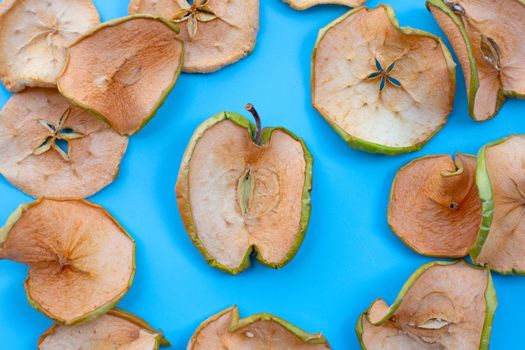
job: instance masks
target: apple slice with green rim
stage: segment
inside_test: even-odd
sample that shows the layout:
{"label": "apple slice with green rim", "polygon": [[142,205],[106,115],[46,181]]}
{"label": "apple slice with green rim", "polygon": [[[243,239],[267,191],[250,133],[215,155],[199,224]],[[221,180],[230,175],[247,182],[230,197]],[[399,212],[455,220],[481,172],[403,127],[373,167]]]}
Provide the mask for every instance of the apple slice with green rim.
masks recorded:
{"label": "apple slice with green rim", "polygon": [[260,118],[250,104],[247,108],[253,113],[257,123],[257,127],[239,114],[223,112],[204,122],[195,132],[184,155],[177,182],[176,193],[180,213],[187,232],[195,245],[211,265],[233,274],[241,272],[250,265],[250,256],[253,251],[261,263],[274,268],[281,268],[293,258],[302,242],[309,222],[313,159],[303,141],[284,128],[261,128]]}
{"label": "apple slice with green rim", "polygon": [[355,7],[363,5],[367,0],[284,0],[284,2],[288,3],[291,7],[297,10],[303,10],[319,5],[330,4],[341,5],[351,7]]}
{"label": "apple slice with green rim", "polygon": [[492,118],[497,114],[508,97],[525,97],[525,43],[522,38],[525,27],[525,0],[427,0],[427,7],[430,11],[449,40],[461,65],[465,77],[468,99],[469,112],[472,118],[477,121],[484,121]]}
{"label": "apple slice with green rim", "polygon": [[439,38],[429,33],[408,27],[400,27],[393,10],[386,4],[373,9],[359,7],[338,18],[320,31],[313,54],[311,80],[313,105],[339,135],[352,147],[370,152],[392,155],[420,150],[444,125],[453,107],[455,91],[455,65],[449,51]]}
{"label": "apple slice with green rim", "polygon": [[88,322],[110,311],[130,288],[135,272],[135,244],[133,240],[113,217],[101,207],[84,200],[62,200],[40,199],[34,202],[20,206],[9,218],[4,227],[0,229],[0,259],[19,262],[28,265],[29,269],[25,286],[28,299],[31,305],[50,318],[61,324],[72,325]]}
{"label": "apple slice with green rim", "polygon": [[413,250],[424,255],[438,257],[458,258],[466,256],[476,239],[481,221],[481,203],[475,183],[476,169],[476,158],[472,156],[457,154],[454,160],[450,155],[426,156],[415,160],[402,167],[397,173],[392,186],[388,210],[388,223],[394,233]]}
{"label": "apple slice with green rim", "polygon": [[377,299],[366,312],[359,317],[356,330],[362,349],[367,350],[432,350],[443,349],[488,350],[493,318],[498,303],[489,269],[474,267],[462,260],[453,262],[433,262],[420,267],[407,281],[393,304],[389,306],[381,299]]}
{"label": "apple slice with green rim", "polygon": [[184,46],[178,35],[179,29],[175,24],[165,18],[146,15],[134,15],[105,22],[90,32],[81,37],[68,48],[68,58],[65,66],[57,81],[58,89],[71,103],[87,110],[110,125],[114,130],[123,135],[133,135],[148,123],[166,99],[178,79],[184,58]]}
{"label": "apple slice with green rim", "polygon": [[38,350],[53,350],[60,349],[64,350],[93,349],[146,350],[157,350],[162,346],[170,346],[170,344],[160,331],[154,330],[147,322],[132,314],[119,309],[113,309],[106,314],[88,323],[75,326],[67,326],[56,324],[49,328],[40,338],[38,344]]}
{"label": "apple slice with green rim", "polygon": [[525,216],[525,175],[523,171],[523,164],[525,164],[525,135],[514,135],[484,146],[480,151],[478,156],[477,175],[476,180],[480,197],[482,202],[482,222],[476,243],[471,250],[471,258],[475,263],[486,266],[495,271],[506,274],[525,274]]}
{"label": "apple slice with green rim", "polygon": [[332,348],[321,333],[309,334],[279,317],[267,313],[253,315],[244,319],[240,319],[239,310],[234,306],[214,315],[201,324],[190,340],[187,350],[215,350],[224,348],[230,350],[253,349],[275,349],[298,350],[328,350]]}

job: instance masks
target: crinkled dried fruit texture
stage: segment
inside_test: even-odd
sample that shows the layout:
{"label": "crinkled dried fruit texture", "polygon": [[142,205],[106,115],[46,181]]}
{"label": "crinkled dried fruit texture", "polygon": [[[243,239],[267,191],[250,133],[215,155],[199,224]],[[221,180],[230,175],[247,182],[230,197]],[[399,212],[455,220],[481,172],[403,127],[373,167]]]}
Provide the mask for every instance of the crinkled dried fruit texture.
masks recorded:
{"label": "crinkled dried fruit texture", "polygon": [[366,2],[366,0],[283,0],[287,3],[293,8],[299,10],[303,10],[317,5],[328,4],[335,4],[347,6],[352,7],[360,6]]}
{"label": "crinkled dried fruit texture", "polygon": [[467,255],[470,248],[475,242],[481,221],[481,203],[475,183],[476,165],[476,157],[459,154],[454,159],[449,155],[429,156],[417,159],[404,166],[397,174],[392,187],[389,205],[388,218],[389,225],[397,236],[418,253],[431,256],[450,257],[462,257]]}
{"label": "crinkled dried fruit texture", "polygon": [[390,307],[381,299],[376,300],[369,309],[359,318],[356,330],[363,350],[469,350],[488,349],[492,322],[497,303],[495,292],[489,270],[473,267],[462,261],[458,262],[436,262],[425,265],[416,271],[404,286],[394,304]]}
{"label": "crinkled dried fruit texture", "polygon": [[43,334],[39,341],[39,350],[54,350],[58,349],[65,350],[91,349],[96,350],[111,350],[115,349],[124,350],[156,350],[161,346],[169,344],[160,333],[156,331],[143,320],[136,316],[118,309],[115,309],[89,323],[70,327],[55,324]]}
{"label": "crinkled dried fruit texture", "polygon": [[525,97],[525,43],[522,38],[522,34],[525,30],[525,3],[520,0],[447,0],[428,0],[427,5],[443,31],[447,36],[461,64],[465,78],[469,100],[469,111],[474,120],[483,121],[496,115],[507,97]]}
{"label": "crinkled dried fruit texture", "polygon": [[259,0],[194,0],[191,6],[187,0],[131,0],[129,7],[129,14],[144,13],[149,13],[170,19],[180,25],[181,29],[180,37],[184,40],[186,52],[183,69],[186,72],[196,72],[205,73],[215,71],[225,66],[235,62],[251,53],[254,48],[259,26]]}
{"label": "crinkled dried fruit texture", "polygon": [[387,154],[396,154],[420,149],[445,123],[452,109],[455,90],[455,65],[448,51],[439,39],[428,33],[406,27],[400,28],[392,9],[384,4],[374,9],[357,8],[332,23],[320,31],[313,57],[312,84],[312,97],[314,106],[345,141],[355,148]]}
{"label": "crinkled dried fruit texture", "polygon": [[120,134],[131,135],[140,130],[155,114],[173,87],[179,76],[184,56],[183,43],[178,39],[176,26],[165,19],[144,15],[137,15],[106,22],[90,33],[81,38],[68,49],[69,60],[62,74],[58,79],[58,87],[61,93],[74,103],[90,111],[107,122]]}
{"label": "crinkled dried fruit texture", "polygon": [[254,249],[261,263],[276,268],[281,267],[291,260],[297,251],[304,237],[309,220],[312,161],[311,155],[302,141],[283,128],[264,128],[261,147],[252,142],[254,127],[247,119],[235,113],[222,113],[205,122],[197,129],[186,151],[179,174],[176,190],[179,209],[187,231],[194,243],[205,256],[210,264],[231,273],[239,273],[250,265],[250,254]]}
{"label": "crinkled dried fruit texture", "polygon": [[65,98],[60,95],[56,89],[31,88],[12,96],[0,113],[0,173],[12,184],[33,197],[82,198],[91,196],[112,182],[117,175],[120,163],[128,144],[128,137],[120,136],[108,126],[81,109],[71,106]]}
{"label": "crinkled dried fruit texture", "polygon": [[100,23],[99,13],[91,0],[4,0],[0,5],[0,77],[7,89],[13,92],[21,91],[27,86],[54,87],[58,75],[62,69],[66,59],[66,47],[80,36],[89,31]]}
{"label": "crinkled dried fruit texture", "polygon": [[525,136],[521,135],[510,137],[488,145],[482,148],[478,157],[477,183],[481,199],[483,203],[483,220],[477,242],[473,248],[471,254],[474,262],[488,267],[502,273],[525,273]]}
{"label": "crinkled dried fruit texture", "polygon": [[44,314],[62,324],[73,325],[89,321],[107,312],[123,297],[131,285],[135,270],[135,243],[119,224],[101,207],[83,200],[62,200],[40,199],[35,202],[21,206],[9,219],[6,224],[0,231],[0,258],[27,264],[29,268],[28,277],[25,283],[28,299],[33,306]]}
{"label": "crinkled dried fruit texture", "polygon": [[237,307],[231,307],[211,317],[202,323],[190,340],[187,350],[212,350],[223,349],[234,350],[257,349],[288,350],[326,350],[331,348],[327,341],[320,333],[314,334],[309,334],[281,319],[269,314],[257,314],[241,320]]}

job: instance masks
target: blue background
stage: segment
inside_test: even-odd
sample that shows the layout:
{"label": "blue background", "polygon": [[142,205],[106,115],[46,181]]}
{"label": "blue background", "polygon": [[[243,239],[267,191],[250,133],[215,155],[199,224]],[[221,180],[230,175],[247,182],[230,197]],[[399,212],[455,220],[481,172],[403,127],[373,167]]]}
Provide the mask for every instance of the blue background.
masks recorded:
{"label": "blue background", "polygon": [[[458,87],[454,111],[444,129],[420,152],[394,157],[373,155],[351,149],[330,128],[312,107],[310,101],[310,59],[318,30],[348,10],[338,6],[323,6],[303,12],[294,11],[279,0],[262,0],[260,30],[256,50],[247,58],[214,74],[204,75],[183,74],[158,115],[137,135],[131,139],[118,179],[90,200],[106,207],[129,231],[137,241],[137,272],[133,287],[119,305],[145,318],[155,327],[162,328],[176,349],[184,349],[190,337],[202,320],[233,304],[238,304],[243,317],[260,312],[274,313],[311,332],[322,330],[335,349],[358,349],[358,343],[354,331],[357,316],[378,296],[392,302],[406,279],[421,265],[431,260],[416,254],[400,242],[386,224],[386,210],[390,185],[397,169],[411,159],[428,154],[461,152],[474,153],[485,143],[513,133],[525,133],[523,117],[525,101],[509,100],[494,120],[479,125],[468,117],[463,78],[458,67]],[[239,276],[231,276],[209,267],[186,235],[179,216],[173,190],[183,152],[194,130],[202,121],[222,110],[242,112],[245,102],[254,102],[267,126],[282,125],[304,138],[315,158],[312,217],[306,239],[294,260],[281,270],[273,270],[257,264]],[[27,304],[23,284],[27,269],[23,265],[2,261],[0,265],[0,349],[34,349],[41,333],[52,323]],[[499,302],[492,337],[492,349],[510,349],[524,343],[525,278],[494,275]],[[421,0],[403,0],[393,4],[401,23],[443,35]],[[0,221],[4,221],[17,206],[32,199],[0,179]],[[104,20],[127,15],[127,0],[94,0]],[[0,94],[0,102],[4,104],[10,95],[3,89]],[[380,1],[370,0],[368,6],[376,6]]]}

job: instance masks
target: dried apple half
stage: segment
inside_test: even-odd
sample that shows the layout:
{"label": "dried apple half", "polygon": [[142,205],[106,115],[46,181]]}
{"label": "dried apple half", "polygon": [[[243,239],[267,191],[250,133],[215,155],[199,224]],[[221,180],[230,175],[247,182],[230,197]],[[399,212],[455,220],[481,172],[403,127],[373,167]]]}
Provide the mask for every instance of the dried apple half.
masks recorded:
{"label": "dried apple half", "polygon": [[135,269],[135,244],[133,240],[110,214],[101,207],[84,200],[62,200],[40,199],[32,203],[21,205],[9,218],[4,227],[0,229],[0,259],[19,262],[28,265],[29,269],[25,286],[28,299],[31,305],[50,318],[64,325],[73,325],[88,322],[109,311],[127,292],[133,280]]}
{"label": "dried apple half", "polygon": [[68,62],[57,81],[60,92],[74,104],[88,110],[101,119],[105,121],[122,135],[132,135],[139,131],[156,113],[177,81],[181,70],[184,54],[184,46],[178,37],[178,27],[167,19],[146,15],[136,15],[118,19],[104,23],[91,32],[80,38],[68,48]]}
{"label": "dried apple half", "polygon": [[299,10],[304,10],[314,6],[326,4],[331,4],[342,5],[350,7],[356,7],[364,4],[367,0],[283,0],[287,3],[293,8]]}
{"label": "dried apple half", "polygon": [[486,266],[495,271],[506,274],[514,273],[525,274],[525,216],[525,175],[523,171],[523,164],[525,164],[525,135],[514,135],[484,146],[480,151],[478,155],[477,176],[476,180],[482,204],[482,222],[477,240],[471,251],[471,258],[475,263]]}
{"label": "dried apple half", "polygon": [[243,58],[252,52],[254,48],[259,27],[259,0],[131,0],[128,10],[129,14],[146,13],[162,16],[169,19],[181,27],[180,36],[185,44],[186,55],[184,60],[183,71],[193,73],[206,73],[218,70]]}
{"label": "dried apple half", "polygon": [[484,121],[495,116],[508,97],[525,97],[525,43],[522,38],[525,30],[525,3],[521,0],[427,0],[427,6],[448,38],[461,64],[466,82],[470,116],[477,121]]}
{"label": "dried apple half", "polygon": [[128,144],[128,138],[119,135],[103,122],[96,119],[84,110],[71,106],[65,98],[60,95],[56,89],[40,88],[31,88],[12,96],[0,113],[0,173],[12,184],[33,197],[76,198],[83,198],[91,196],[112,182],[118,174],[120,163]]}
{"label": "dried apple half", "polygon": [[52,87],[56,86],[56,80],[66,60],[66,47],[83,34],[100,24],[99,13],[91,0],[4,0],[0,5],[0,77],[6,88],[12,92],[17,92],[22,90],[27,86]]}
{"label": "dried apple half", "polygon": [[448,50],[440,39],[429,33],[407,27],[400,27],[392,9],[385,4],[373,9],[362,7],[352,10],[320,31],[313,55],[312,70],[312,101],[314,106],[340,136],[353,147],[370,152],[387,154],[391,155],[418,150],[443,127],[452,108],[455,91],[455,65]]}
{"label": "dried apple half", "polygon": [[471,266],[464,261],[454,262],[433,262],[420,267],[404,285],[395,302],[390,307],[381,298],[374,301],[369,309],[359,317],[356,330],[362,349],[367,350],[487,350],[489,346],[492,323],[497,304],[497,299],[489,270]]}
{"label": "dried apple half", "polygon": [[476,170],[476,158],[472,156],[457,154],[454,160],[450,155],[438,155],[419,158],[402,167],[397,174],[393,183],[391,191],[388,212],[388,222],[394,233],[412,249],[423,255],[454,258],[466,256],[476,239],[481,221],[481,204],[475,182]]}
{"label": "dried apple half", "polygon": [[39,340],[38,345],[38,350],[54,350],[58,349],[65,350],[89,349],[98,350],[109,349],[130,350],[157,350],[162,346],[170,346],[170,344],[164,337],[161,331],[154,330],[147,322],[132,314],[119,309],[113,309],[106,314],[88,323],[75,326],[66,326],[55,324],[44,333]]}
{"label": "dried apple half", "polygon": [[185,228],[196,247],[202,252],[209,264],[232,274],[237,274],[250,266],[250,254],[255,251],[258,262],[274,268],[280,268],[290,261],[297,252],[306,232],[310,215],[310,199],[313,159],[303,141],[284,128],[261,128],[260,120],[252,105],[247,105],[257,120],[257,128],[240,114],[223,112],[207,120],[196,130],[184,155],[177,182],[176,192],[179,209]]}
{"label": "dried apple half", "polygon": [[254,349],[295,350],[326,350],[332,348],[321,333],[311,334],[307,333],[286,321],[278,317],[266,313],[253,315],[241,320],[237,307],[231,307],[211,317],[201,324],[190,340],[187,350],[209,350],[226,349],[231,350]]}

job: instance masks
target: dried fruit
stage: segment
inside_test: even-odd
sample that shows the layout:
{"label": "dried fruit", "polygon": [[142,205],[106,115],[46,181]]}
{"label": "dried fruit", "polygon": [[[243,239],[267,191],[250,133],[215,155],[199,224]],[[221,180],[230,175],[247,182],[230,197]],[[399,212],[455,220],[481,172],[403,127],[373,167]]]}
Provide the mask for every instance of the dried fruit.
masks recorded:
{"label": "dried fruit", "polygon": [[56,324],[47,330],[41,337],[38,344],[38,350],[52,350],[61,349],[65,350],[88,349],[111,349],[130,350],[134,349],[141,350],[156,350],[163,346],[170,346],[169,342],[166,340],[160,331],[156,331],[147,323],[143,320],[132,314],[119,309],[113,309],[106,314],[89,323],[70,327]]}
{"label": "dried fruit", "polygon": [[170,19],[181,27],[180,37],[185,41],[186,54],[184,62],[183,71],[205,73],[215,71],[225,66],[233,63],[247,56],[254,48],[259,25],[259,0],[146,0],[131,0],[129,7],[129,14],[144,13],[149,13]]}
{"label": "dried fruit", "polygon": [[74,104],[83,107],[108,123],[120,134],[131,135],[139,131],[155,114],[177,81],[182,65],[184,54],[183,44],[177,37],[178,28],[168,20],[147,15],[137,15],[106,22],[76,41],[68,50],[68,61],[58,81],[58,87],[61,93]]}
{"label": "dried fruit", "polygon": [[430,256],[449,257],[465,257],[476,239],[481,221],[481,203],[475,183],[476,165],[476,157],[459,154],[454,159],[449,155],[428,156],[416,159],[399,170],[392,186],[388,214],[388,221],[391,228],[401,240],[418,253]]}
{"label": "dried fruit", "polygon": [[118,173],[120,162],[128,144],[128,139],[116,133],[104,123],[94,118],[88,113],[71,105],[55,89],[31,88],[12,96],[0,113],[0,173],[12,184],[33,197],[82,198],[91,196],[112,182]]}
{"label": "dried fruit", "polygon": [[110,214],[101,207],[84,200],[62,200],[40,199],[34,202],[20,206],[10,217],[4,227],[0,229],[0,259],[9,260],[27,264],[29,268],[28,277],[25,283],[28,300],[32,306],[57,322],[67,325],[73,325],[87,322],[109,311],[127,292],[133,280],[135,269],[135,243]]}
{"label": "dried fruit", "polygon": [[237,307],[233,306],[211,317],[201,324],[190,340],[187,350],[213,350],[225,348],[232,350],[249,349],[276,349],[299,350],[321,350],[332,349],[321,333],[310,334],[275,316],[268,314],[257,314],[241,320]]}
{"label": "dried fruit", "polygon": [[525,135],[517,135],[508,137],[485,146],[481,149],[478,156],[477,175],[476,180],[483,208],[482,210],[483,218],[478,238],[470,253],[473,261],[501,273],[512,273],[525,274],[525,261],[523,251],[523,247],[525,243],[525,219],[523,215],[525,207],[525,175],[522,170],[525,163]]}
{"label": "dried fruit", "polygon": [[362,349],[371,350],[427,350],[443,349],[488,350],[493,317],[497,304],[497,300],[490,272],[485,269],[472,267],[462,260],[455,262],[435,262],[424,265],[415,272],[405,284],[395,302],[390,307],[381,299],[377,299],[365,313],[360,316],[356,330]]}
{"label": "dried fruit", "polygon": [[525,97],[525,45],[522,39],[522,33],[525,29],[525,3],[521,0],[427,0],[427,6],[448,38],[461,64],[465,78],[469,104],[469,112],[473,119],[480,121],[485,121],[495,116],[508,97]]}
{"label": "dried fruit", "polygon": [[365,0],[283,0],[287,3],[293,8],[299,10],[304,10],[311,7],[324,4],[335,4],[342,5],[350,7],[354,7],[362,5],[367,1]]}
{"label": "dried fruit", "polygon": [[0,77],[7,89],[13,92],[21,91],[27,86],[56,87],[56,80],[66,60],[66,49],[73,41],[99,24],[100,18],[96,8],[91,0],[4,0],[0,5]]}
{"label": "dried fruit", "polygon": [[392,9],[385,4],[374,9],[358,8],[349,12],[320,31],[313,56],[312,81],[312,98],[314,106],[341,137],[353,147],[371,152],[396,154],[418,150],[444,125],[452,109],[455,90],[455,65],[448,51],[439,38],[425,32],[407,27],[400,27]]}
{"label": "dried fruit", "polygon": [[221,113],[205,121],[195,132],[184,156],[177,183],[176,191],[179,210],[189,236],[211,265],[233,274],[241,272],[250,265],[250,256],[253,250],[261,263],[274,268],[280,268],[292,259],[303,240],[308,224],[310,213],[310,197],[313,160],[303,141],[283,128],[261,128],[259,118],[252,106],[247,106],[257,119],[257,128],[241,115],[233,113]]}

